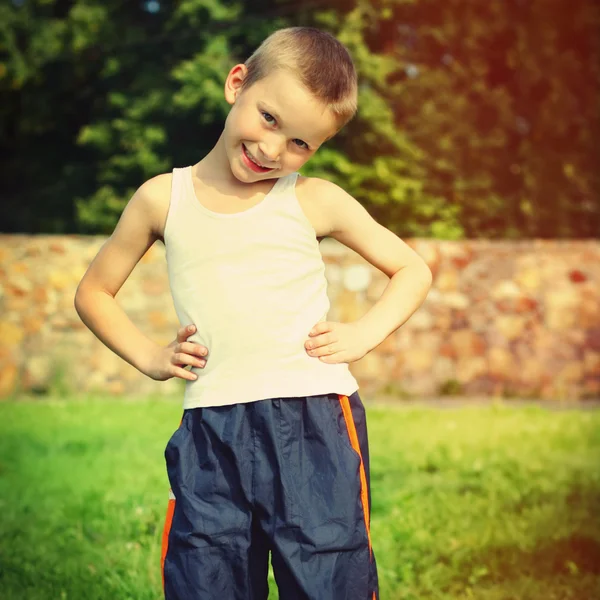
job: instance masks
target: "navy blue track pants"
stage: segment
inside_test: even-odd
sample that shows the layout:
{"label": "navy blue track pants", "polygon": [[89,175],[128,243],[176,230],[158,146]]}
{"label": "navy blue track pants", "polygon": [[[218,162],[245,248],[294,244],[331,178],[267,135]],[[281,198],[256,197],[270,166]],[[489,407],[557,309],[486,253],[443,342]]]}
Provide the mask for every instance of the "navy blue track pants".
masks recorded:
{"label": "navy blue track pants", "polygon": [[185,410],[180,426],[167,443],[165,455],[171,491],[163,537],[162,570],[165,600],[266,600],[268,596],[268,565],[269,551],[280,600],[379,600],[377,569],[370,536],[370,507],[369,458],[365,409],[357,391],[348,397],[336,394],[258,400],[247,403]]}

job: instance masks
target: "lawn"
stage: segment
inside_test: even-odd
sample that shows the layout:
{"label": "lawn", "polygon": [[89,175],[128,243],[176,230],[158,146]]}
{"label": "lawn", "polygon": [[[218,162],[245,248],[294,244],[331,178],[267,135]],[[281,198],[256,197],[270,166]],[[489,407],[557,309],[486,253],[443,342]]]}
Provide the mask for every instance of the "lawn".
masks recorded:
{"label": "lawn", "polygon": [[[600,411],[554,411],[538,407],[514,408],[507,402],[489,406],[439,410],[416,406],[394,409],[367,407],[372,469],[372,539],[379,572],[381,600],[467,599],[496,600],[590,600],[600,597]],[[0,599],[5,600],[157,600],[161,599],[160,544],[168,491],[163,451],[181,416],[180,400],[121,401],[93,398],[85,400],[56,400],[10,401],[0,404]],[[270,599],[279,597],[270,571]]]}

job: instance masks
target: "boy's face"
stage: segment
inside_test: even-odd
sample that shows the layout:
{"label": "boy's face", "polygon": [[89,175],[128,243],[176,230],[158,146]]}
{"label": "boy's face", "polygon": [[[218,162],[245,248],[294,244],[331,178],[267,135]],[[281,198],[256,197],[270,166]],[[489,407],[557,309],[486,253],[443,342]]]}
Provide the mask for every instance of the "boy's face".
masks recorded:
{"label": "boy's face", "polygon": [[[285,176],[300,169],[316,151],[321,144],[337,132],[337,124],[334,117],[323,103],[318,101],[290,74],[284,71],[275,71],[240,94],[240,86],[247,72],[245,65],[239,63],[230,72],[225,85],[225,97],[232,106],[225,123],[224,140],[225,150],[233,175],[241,182],[248,183]],[[259,164],[272,170],[257,173],[249,167],[244,154],[245,150]]]}

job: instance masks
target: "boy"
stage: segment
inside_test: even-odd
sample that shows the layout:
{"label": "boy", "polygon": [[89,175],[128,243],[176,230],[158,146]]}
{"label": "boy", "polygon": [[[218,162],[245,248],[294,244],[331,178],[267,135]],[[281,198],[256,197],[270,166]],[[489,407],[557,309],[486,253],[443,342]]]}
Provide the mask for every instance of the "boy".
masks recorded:
{"label": "boy", "polygon": [[[183,420],[167,444],[165,455],[172,492],[163,536],[163,585],[167,600],[266,600],[269,551],[281,600],[371,600],[379,598],[376,564],[370,537],[369,460],[365,411],[347,364],[363,357],[410,317],[423,301],[431,284],[431,273],[422,259],[394,234],[374,221],[360,204],[339,187],[322,179],[301,177],[297,172],[326,140],[334,136],[356,113],[357,84],[354,66],[346,48],[331,35],[314,28],[292,27],[272,33],[246,62],[232,68],[225,83],[225,99],[232,105],[217,145],[199,163],[151,178],[134,193],[114,232],[89,267],[78,288],[74,304],[83,321],[105,345],[155,381],[177,376],[186,380]],[[142,335],[113,299],[139,259],[158,238],[165,243],[171,294],[182,329],[170,346],[160,347]],[[362,319],[348,324],[325,321],[330,306],[318,239],[330,235],[353,249],[392,278],[381,299]]]}

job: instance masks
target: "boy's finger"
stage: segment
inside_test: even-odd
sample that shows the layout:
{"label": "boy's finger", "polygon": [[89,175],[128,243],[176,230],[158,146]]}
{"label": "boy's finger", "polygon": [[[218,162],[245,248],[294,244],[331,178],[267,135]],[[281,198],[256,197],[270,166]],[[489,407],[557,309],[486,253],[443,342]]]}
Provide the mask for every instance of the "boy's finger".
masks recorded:
{"label": "boy's finger", "polygon": [[194,373],[185,369],[179,367],[175,367],[174,370],[174,376],[184,379],[189,380],[193,380],[197,379],[197,375]]}
{"label": "boy's finger", "polygon": [[200,344],[193,342],[188,342],[182,341],[178,347],[178,351],[182,352],[196,356],[206,356],[208,353],[208,348]]}
{"label": "boy's finger", "polygon": [[186,338],[190,335],[195,332],[195,325],[191,325],[180,329],[178,333],[178,337]]}

